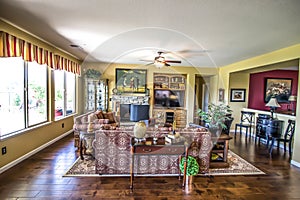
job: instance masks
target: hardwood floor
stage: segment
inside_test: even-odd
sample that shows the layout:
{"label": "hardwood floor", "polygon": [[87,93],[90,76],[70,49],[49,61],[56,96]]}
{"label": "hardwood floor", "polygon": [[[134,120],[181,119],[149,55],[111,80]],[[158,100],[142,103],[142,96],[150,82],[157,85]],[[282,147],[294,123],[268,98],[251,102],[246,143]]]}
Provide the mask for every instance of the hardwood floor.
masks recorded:
{"label": "hardwood floor", "polygon": [[174,177],[138,177],[135,181],[135,190],[131,193],[129,187],[129,177],[102,178],[92,177],[87,178],[61,177],[65,172],[79,156],[73,145],[73,138],[72,134],[63,139],[5,172],[0,175],[0,199],[110,199],[159,199],[164,200],[171,199],[173,200],[180,199],[253,199],[257,200],[264,199],[300,199],[300,169],[289,164],[288,151],[285,155],[281,149],[279,152],[275,148],[271,157],[269,156],[265,145],[254,142],[254,138],[246,139],[238,134],[236,138],[230,141],[230,149],[265,172],[267,175],[240,176],[194,177],[193,186],[187,190],[181,190],[179,180]]}

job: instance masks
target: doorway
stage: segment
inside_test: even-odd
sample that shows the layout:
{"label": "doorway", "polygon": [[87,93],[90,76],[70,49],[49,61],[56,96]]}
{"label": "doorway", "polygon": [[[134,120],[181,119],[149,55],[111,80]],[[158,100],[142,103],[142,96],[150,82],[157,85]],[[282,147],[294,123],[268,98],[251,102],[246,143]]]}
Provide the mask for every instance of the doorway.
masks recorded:
{"label": "doorway", "polygon": [[205,111],[209,110],[208,109],[209,99],[209,82],[210,78],[209,76],[205,77],[204,77],[200,75],[195,75],[195,85],[194,89],[195,89],[194,108],[193,119],[193,123],[198,124],[200,123],[200,120],[198,115],[197,112],[199,108]]}

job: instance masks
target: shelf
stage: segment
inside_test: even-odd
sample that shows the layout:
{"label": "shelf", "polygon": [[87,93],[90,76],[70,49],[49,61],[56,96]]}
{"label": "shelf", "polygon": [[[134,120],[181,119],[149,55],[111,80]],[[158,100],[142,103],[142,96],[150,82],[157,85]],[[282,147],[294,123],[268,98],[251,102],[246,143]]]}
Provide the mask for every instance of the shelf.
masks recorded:
{"label": "shelf", "polygon": [[178,74],[171,74],[163,73],[165,74],[158,73],[154,73],[153,78],[154,81],[153,86],[154,94],[156,94],[155,90],[156,91],[163,90],[167,90],[171,91],[171,94],[176,96],[178,100],[179,104],[179,106],[184,108],[185,107],[185,103],[186,83],[186,75]]}
{"label": "shelf", "polygon": [[216,143],[211,151],[211,155],[215,154],[218,155],[218,158],[214,159],[213,160],[211,156],[210,163],[210,168],[214,168],[227,167],[229,166],[227,158],[228,155],[229,141],[233,138],[228,135],[224,134],[221,134],[217,141],[217,145]]}

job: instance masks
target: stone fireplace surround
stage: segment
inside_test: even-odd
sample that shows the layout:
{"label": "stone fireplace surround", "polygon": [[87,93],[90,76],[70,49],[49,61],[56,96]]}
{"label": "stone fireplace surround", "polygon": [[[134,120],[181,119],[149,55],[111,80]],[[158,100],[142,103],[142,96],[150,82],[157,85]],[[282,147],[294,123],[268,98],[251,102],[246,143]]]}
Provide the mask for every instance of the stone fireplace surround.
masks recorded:
{"label": "stone fireplace surround", "polygon": [[143,95],[144,96],[130,95],[113,95],[112,98],[112,108],[115,113],[115,115],[119,117],[121,123],[122,122],[126,122],[130,121],[130,106],[131,104],[144,105],[149,105],[149,96]]}

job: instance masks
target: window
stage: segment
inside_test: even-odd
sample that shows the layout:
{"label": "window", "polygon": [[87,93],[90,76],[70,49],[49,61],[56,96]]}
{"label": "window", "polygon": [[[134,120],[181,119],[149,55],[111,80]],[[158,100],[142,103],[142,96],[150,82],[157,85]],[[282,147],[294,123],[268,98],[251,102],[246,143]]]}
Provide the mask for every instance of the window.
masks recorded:
{"label": "window", "polygon": [[0,122],[1,120],[0,129],[0,136],[6,135],[6,134],[20,130],[25,128],[25,118],[24,111],[25,113],[24,88],[25,88],[24,83],[24,61],[20,58],[0,58],[0,66],[1,70],[0,77]]}
{"label": "window", "polygon": [[74,73],[68,72],[66,72],[66,94],[67,104],[66,115],[67,115],[71,114],[75,112],[75,90],[76,92],[75,83],[76,77]]}
{"label": "window", "polygon": [[[29,126],[30,126],[43,122],[47,121],[47,65],[41,65],[35,62],[28,62],[28,84],[27,88],[28,92],[28,122]],[[40,78],[43,77],[45,78]]]}
{"label": "window", "polygon": [[0,125],[0,138],[2,138],[15,134],[20,131],[34,125],[47,121],[47,115],[48,117],[47,108],[47,65],[40,65],[35,62],[24,62],[20,57],[10,57],[8,58],[0,58],[0,67],[2,70],[0,74],[0,119],[2,123]]}
{"label": "window", "polygon": [[58,119],[64,116],[70,115],[71,114],[75,112],[75,80],[76,76],[73,73],[60,70],[56,70],[54,73],[55,79],[55,118]]}

